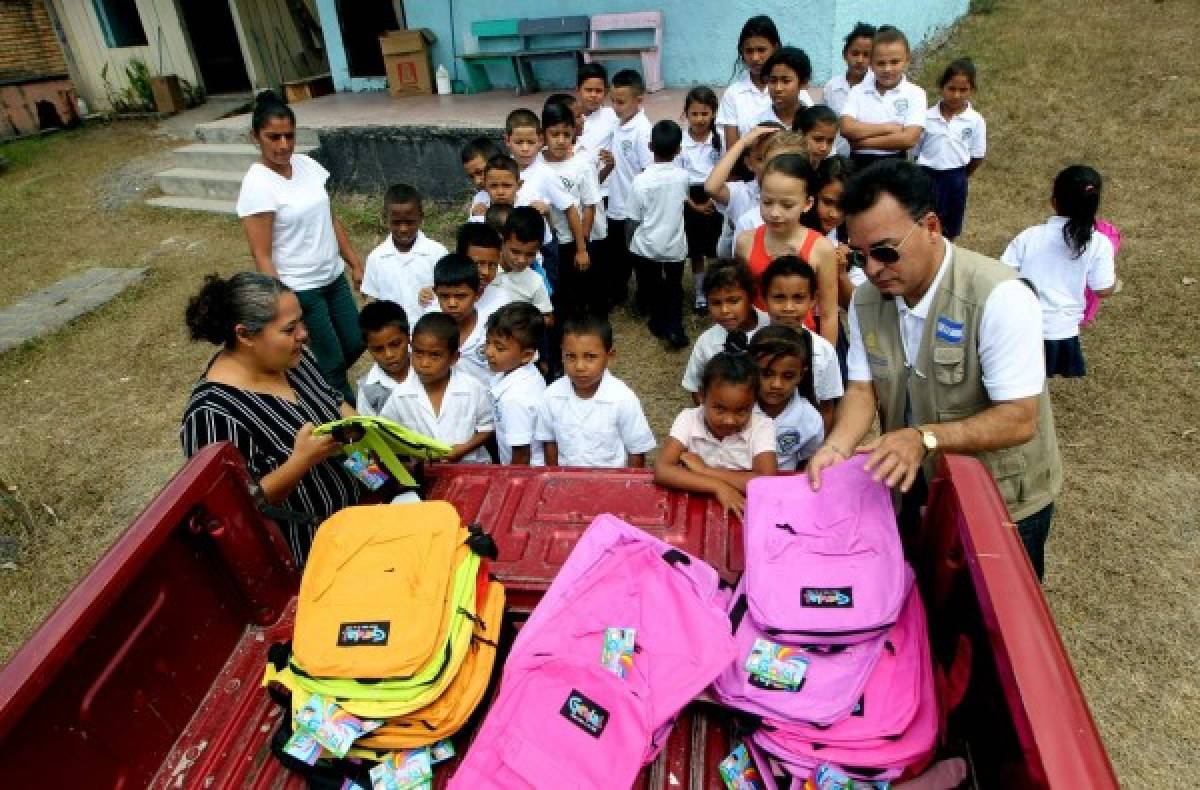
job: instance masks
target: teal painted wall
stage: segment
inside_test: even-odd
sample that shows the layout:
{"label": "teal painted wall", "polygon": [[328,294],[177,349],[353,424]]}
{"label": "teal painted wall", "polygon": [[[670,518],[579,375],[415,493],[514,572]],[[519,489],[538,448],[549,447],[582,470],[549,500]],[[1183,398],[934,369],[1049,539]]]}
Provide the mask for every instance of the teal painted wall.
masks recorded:
{"label": "teal painted wall", "polygon": [[[445,64],[456,78],[465,80],[465,68],[451,54],[478,51],[469,27],[473,20],[503,17],[536,17],[649,10],[659,7],[664,13],[663,77],[669,86],[700,84],[724,87],[733,75],[737,36],[746,18],[763,13],[773,17],[785,43],[803,48],[813,61],[815,84],[821,84],[841,67],[841,39],[856,22],[891,23],[906,31],[915,46],[936,30],[949,25],[966,12],[969,0],[661,0],[657,4],[646,0],[508,0],[504,4],[486,0],[410,0],[404,4],[408,26],[433,29],[438,38],[433,51],[433,65]],[[334,0],[317,0],[333,78],[338,90],[371,90],[385,88],[383,80],[350,78],[342,45]],[[574,68],[567,62],[548,61],[537,64],[537,75],[544,84],[557,87],[573,87]],[[501,70],[489,72],[496,85],[506,85]],[[609,68],[638,65],[612,61]]]}

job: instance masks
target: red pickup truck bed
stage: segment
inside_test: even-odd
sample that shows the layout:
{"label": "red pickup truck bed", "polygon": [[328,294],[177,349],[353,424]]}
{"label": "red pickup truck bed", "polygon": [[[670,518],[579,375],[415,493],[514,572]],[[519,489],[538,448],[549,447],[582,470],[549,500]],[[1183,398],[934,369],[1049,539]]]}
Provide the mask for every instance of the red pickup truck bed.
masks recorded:
{"label": "red pickup truck bed", "polygon": [[[7,786],[223,788],[304,787],[274,760],[267,746],[281,713],[258,685],[268,645],[289,638],[298,576],[272,526],[257,513],[247,492],[248,476],[235,450],[214,445],[188,463],[0,674],[0,775]],[[928,609],[935,656],[952,677],[969,678],[962,703],[948,720],[947,751],[969,755],[977,787],[1118,787],[1055,627],[993,483],[977,461],[951,456],[933,485],[923,530],[913,544],[914,562]],[[593,515],[609,511],[709,561],[731,581],[742,569],[740,524],[729,522],[710,499],[657,489],[647,471],[542,470],[462,466],[437,469],[428,495],[454,502],[465,521],[478,521],[494,535],[501,550],[493,569],[509,590],[509,640]],[[716,765],[729,749],[728,727],[721,712],[696,704],[683,714],[661,758],[643,772],[638,785],[647,788],[721,788]],[[460,750],[469,747],[470,724],[456,740]],[[454,768],[450,763],[438,775],[439,786]]]}

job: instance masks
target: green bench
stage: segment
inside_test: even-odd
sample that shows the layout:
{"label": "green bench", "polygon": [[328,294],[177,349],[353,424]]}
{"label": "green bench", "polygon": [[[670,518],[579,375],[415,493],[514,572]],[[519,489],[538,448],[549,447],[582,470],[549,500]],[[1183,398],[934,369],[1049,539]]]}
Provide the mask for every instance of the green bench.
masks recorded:
{"label": "green bench", "polygon": [[533,67],[534,61],[543,59],[572,58],[578,68],[584,61],[584,53],[588,46],[589,20],[588,16],[562,16],[549,18],[475,20],[470,29],[478,41],[479,51],[460,55],[467,67],[468,88],[471,93],[493,90],[492,84],[487,72],[488,67],[506,67],[512,71],[517,87],[518,96],[537,92],[539,88]]}

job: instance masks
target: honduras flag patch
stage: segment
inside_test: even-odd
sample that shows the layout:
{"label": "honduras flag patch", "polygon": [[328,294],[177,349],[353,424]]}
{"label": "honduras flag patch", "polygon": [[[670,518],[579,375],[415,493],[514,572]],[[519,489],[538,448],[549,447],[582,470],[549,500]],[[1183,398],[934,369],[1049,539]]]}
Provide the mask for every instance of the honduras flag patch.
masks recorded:
{"label": "honduras flag patch", "polygon": [[954,344],[958,344],[963,341],[964,327],[963,323],[953,321],[945,316],[940,316],[937,318],[936,331],[936,338],[941,341]]}

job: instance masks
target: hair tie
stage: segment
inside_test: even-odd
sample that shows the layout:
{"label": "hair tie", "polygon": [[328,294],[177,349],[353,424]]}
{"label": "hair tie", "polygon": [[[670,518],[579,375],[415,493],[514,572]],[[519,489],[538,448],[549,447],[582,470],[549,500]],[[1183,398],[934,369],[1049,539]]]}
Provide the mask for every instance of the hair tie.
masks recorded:
{"label": "hair tie", "polygon": [[1096,191],[1096,186],[1091,183],[1085,183],[1082,190],[1086,193],[1092,193]]}

